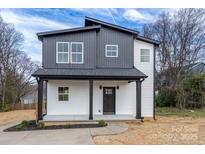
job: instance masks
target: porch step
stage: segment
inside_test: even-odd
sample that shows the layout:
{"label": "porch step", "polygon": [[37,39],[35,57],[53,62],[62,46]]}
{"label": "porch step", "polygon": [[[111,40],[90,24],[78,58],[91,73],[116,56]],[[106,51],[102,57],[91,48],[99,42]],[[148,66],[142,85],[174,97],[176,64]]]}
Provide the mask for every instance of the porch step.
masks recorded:
{"label": "porch step", "polygon": [[72,121],[81,122],[86,121],[84,122],[97,121],[101,120],[112,121],[125,121],[134,120],[138,120],[140,119],[136,119],[134,116],[130,115],[95,115],[93,116],[93,120],[89,120],[89,116],[87,115],[46,115],[43,117],[43,121],[47,122],[52,121],[64,122],[67,121],[71,122]]}

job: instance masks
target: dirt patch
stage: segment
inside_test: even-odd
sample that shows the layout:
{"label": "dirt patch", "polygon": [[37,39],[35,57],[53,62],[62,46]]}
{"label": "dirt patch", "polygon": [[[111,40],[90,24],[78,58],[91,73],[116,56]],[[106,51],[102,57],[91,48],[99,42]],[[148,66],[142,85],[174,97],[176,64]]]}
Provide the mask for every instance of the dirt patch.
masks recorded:
{"label": "dirt patch", "polygon": [[0,125],[4,125],[12,122],[16,122],[24,120],[34,120],[36,118],[35,114],[35,110],[15,110],[17,111],[1,112],[0,113]]}
{"label": "dirt patch", "polygon": [[128,130],[125,132],[117,135],[99,136],[94,137],[94,142],[97,144],[152,144],[205,144],[205,118],[199,118],[181,117],[183,118],[175,117],[158,117],[156,121],[145,121],[144,123],[138,122],[126,122],[129,126]]}

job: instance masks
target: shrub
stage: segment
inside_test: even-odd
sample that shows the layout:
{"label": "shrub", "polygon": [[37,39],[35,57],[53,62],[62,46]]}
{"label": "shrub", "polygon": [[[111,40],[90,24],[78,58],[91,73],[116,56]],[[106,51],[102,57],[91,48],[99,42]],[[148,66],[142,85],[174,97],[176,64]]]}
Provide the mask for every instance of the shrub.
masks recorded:
{"label": "shrub", "polygon": [[189,108],[187,107],[196,108],[202,108],[205,103],[205,74],[197,74],[190,76],[184,79],[180,84],[180,88],[179,88],[177,97],[178,103],[178,107],[183,108]]}
{"label": "shrub", "polygon": [[21,125],[26,126],[28,126],[29,125],[29,121],[25,120],[24,119],[21,123]]}
{"label": "shrub", "polygon": [[45,126],[44,122],[38,122],[37,124],[37,128],[41,129],[45,128]]}
{"label": "shrub", "polygon": [[64,128],[72,128],[72,125],[71,124],[68,124],[64,125]]}
{"label": "shrub", "polygon": [[176,91],[168,88],[162,88],[159,92],[159,93],[156,97],[156,105],[159,107],[175,107],[176,105],[176,98],[177,94]]}
{"label": "shrub", "polygon": [[24,125],[20,124],[16,126],[16,129],[19,131],[24,129]]}
{"label": "shrub", "polygon": [[98,125],[101,127],[107,126],[107,124],[104,120],[100,120],[99,122],[98,120]]}

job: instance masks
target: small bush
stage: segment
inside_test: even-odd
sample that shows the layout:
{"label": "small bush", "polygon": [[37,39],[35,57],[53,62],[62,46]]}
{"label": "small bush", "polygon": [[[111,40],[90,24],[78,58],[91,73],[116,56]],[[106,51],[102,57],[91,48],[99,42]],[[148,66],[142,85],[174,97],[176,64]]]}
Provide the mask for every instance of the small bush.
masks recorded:
{"label": "small bush", "polygon": [[64,128],[72,128],[72,125],[71,124],[68,124],[64,125]]}
{"label": "small bush", "polygon": [[25,126],[23,127],[28,127],[28,126],[33,124],[34,123],[36,122],[33,120],[28,120],[30,121],[24,120],[21,122],[21,125]]}
{"label": "small bush", "polygon": [[100,120],[99,122],[98,120],[98,125],[101,127],[107,126],[107,124],[104,120]]}
{"label": "small bush", "polygon": [[25,120],[24,119],[21,123],[21,125],[26,126],[28,126],[29,125],[29,121]]}
{"label": "small bush", "polygon": [[180,87],[178,91],[178,96],[177,98],[178,102],[177,106],[178,106],[181,108],[202,108],[205,104],[205,74],[195,74],[186,78],[180,83]]}
{"label": "small bush", "polygon": [[41,129],[45,128],[45,126],[44,122],[38,122],[37,124],[37,128]]}
{"label": "small bush", "polygon": [[175,107],[176,105],[176,98],[177,94],[176,91],[168,88],[162,88],[159,92],[159,93],[156,97],[156,105],[159,107]]}
{"label": "small bush", "polygon": [[24,129],[24,125],[20,124],[16,126],[16,129],[19,131]]}

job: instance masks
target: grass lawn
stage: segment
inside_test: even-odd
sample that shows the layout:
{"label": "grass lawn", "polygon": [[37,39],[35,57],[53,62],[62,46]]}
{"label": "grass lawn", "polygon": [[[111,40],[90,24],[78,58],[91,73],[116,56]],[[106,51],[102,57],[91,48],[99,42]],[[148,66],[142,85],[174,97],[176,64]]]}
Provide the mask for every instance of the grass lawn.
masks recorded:
{"label": "grass lawn", "polygon": [[191,110],[184,110],[180,110],[176,108],[164,107],[157,107],[156,110],[156,115],[159,116],[174,116],[183,117],[187,117],[200,118],[200,117],[204,118],[205,116],[205,111],[199,110],[192,110],[194,112],[191,112]]}

